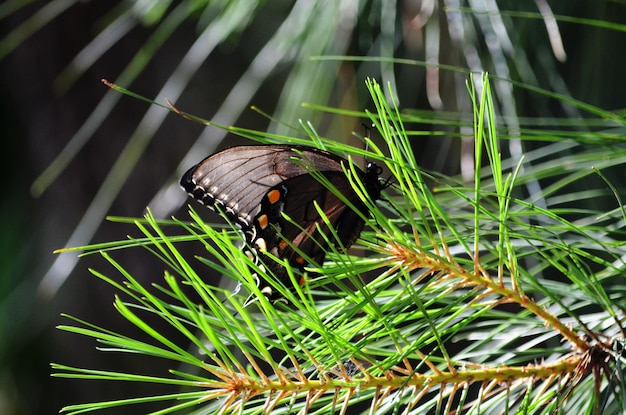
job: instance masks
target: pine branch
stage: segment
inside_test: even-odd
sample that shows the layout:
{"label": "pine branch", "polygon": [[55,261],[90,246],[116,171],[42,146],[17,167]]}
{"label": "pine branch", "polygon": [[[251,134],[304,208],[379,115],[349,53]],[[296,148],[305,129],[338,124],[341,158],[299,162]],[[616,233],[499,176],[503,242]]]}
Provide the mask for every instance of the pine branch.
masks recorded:
{"label": "pine branch", "polygon": [[[179,393],[71,406],[63,409],[71,414],[136,403],[177,400],[160,413],[192,408],[220,413],[246,413],[292,411],[306,413],[346,412],[362,402],[376,414],[402,410],[408,413],[489,413],[509,410],[536,414],[576,408],[590,414],[604,407],[623,407],[621,380],[622,311],[614,301],[619,285],[610,284],[619,272],[624,247],[598,228],[568,220],[573,210],[554,211],[550,206],[541,207],[515,196],[527,174],[540,175],[540,168],[521,159],[517,164],[502,161],[488,77],[483,76],[480,92],[471,84],[469,90],[474,101],[475,177],[471,187],[439,176],[437,194],[426,183],[433,179],[417,168],[403,114],[388,105],[380,86],[371,80],[368,84],[378,111],[370,117],[388,147],[383,150],[368,141],[368,152],[353,150],[384,163],[393,176],[392,185],[378,205],[365,200],[373,216],[358,245],[371,256],[354,256],[332,251],[322,269],[310,269],[306,286],[297,285],[300,275],[290,275],[295,287],[285,287],[237,248],[238,234],[208,226],[192,209],[193,222],[157,221],[150,214],[134,223],[144,236],[126,241],[81,248],[88,252],[100,252],[124,278],[123,284],[94,270],[94,274],[116,287],[127,300],[115,299],[116,310],[151,340],[139,340],[75,319],[77,325],[60,328],[99,340],[103,351],[134,353],[170,361],[198,371],[172,369],[168,375],[152,376],[75,368],[54,364],[55,376],[86,379],[160,383],[182,388]],[[145,247],[166,265],[165,286],[144,287],[113,258],[114,249]],[[220,272],[243,286],[238,294],[232,294],[204,281],[206,272]],[[194,352],[163,335],[149,323],[156,316],[194,345]],[[255,273],[284,295],[286,302],[271,303],[257,288]],[[203,246],[209,256],[193,263],[177,247],[191,241]],[[353,151],[348,147],[316,136],[315,140],[333,151]],[[346,170],[360,196],[367,196],[357,176]],[[165,225],[187,232],[174,237],[165,233]],[[549,271],[559,272],[560,280],[540,277]],[[483,154],[487,156],[488,169],[481,167]],[[590,266],[602,269],[590,273]],[[622,217],[617,213],[609,221]]]}

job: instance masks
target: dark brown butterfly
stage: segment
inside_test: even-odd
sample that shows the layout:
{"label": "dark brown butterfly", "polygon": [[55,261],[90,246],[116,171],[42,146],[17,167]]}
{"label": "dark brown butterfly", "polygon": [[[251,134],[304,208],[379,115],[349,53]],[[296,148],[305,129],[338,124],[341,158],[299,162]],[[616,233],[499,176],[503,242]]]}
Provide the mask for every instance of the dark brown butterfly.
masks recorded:
{"label": "dark brown butterfly", "polygon": [[[320,265],[324,260],[328,245],[318,229],[322,231],[328,240],[334,240],[325,222],[320,216],[315,206],[316,201],[337,234],[337,249],[349,248],[359,236],[364,226],[364,220],[357,211],[367,218],[368,212],[366,206],[353,189],[341,166],[348,168],[347,161],[335,155],[312,147],[279,145],[261,145],[232,147],[211,155],[185,173],[179,183],[193,197],[212,210],[216,206],[243,229],[247,246],[256,254],[269,252],[277,258],[284,259],[295,269],[301,270],[310,263]],[[364,172],[358,172],[370,198],[377,200],[384,185],[379,178],[381,168],[370,162]],[[287,271],[275,261],[259,258],[284,284],[290,283]],[[259,289],[268,297],[272,298],[272,290],[261,282]],[[337,194],[341,194],[354,208],[349,207]]]}

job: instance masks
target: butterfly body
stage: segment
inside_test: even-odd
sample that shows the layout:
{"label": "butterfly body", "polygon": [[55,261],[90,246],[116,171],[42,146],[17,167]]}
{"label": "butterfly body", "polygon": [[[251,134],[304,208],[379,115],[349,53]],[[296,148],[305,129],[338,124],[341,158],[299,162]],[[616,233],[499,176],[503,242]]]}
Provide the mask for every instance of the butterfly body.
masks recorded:
{"label": "butterfly body", "polygon": [[[179,183],[190,195],[212,210],[217,206],[243,229],[248,247],[257,254],[269,252],[275,257],[286,260],[293,267],[301,270],[311,262],[319,265],[323,262],[328,245],[325,240],[334,240],[326,223],[320,215],[318,209],[323,212],[337,235],[336,245],[340,249],[350,247],[362,232],[368,212],[366,206],[354,191],[344,172],[347,161],[333,154],[312,147],[277,145],[231,147],[211,155],[185,173]],[[380,168],[371,162],[365,172],[358,172],[370,198],[374,200],[378,199],[383,185],[379,180]],[[286,270],[274,261],[262,261],[277,276],[285,282]],[[348,201],[354,209],[347,205],[344,200]]]}

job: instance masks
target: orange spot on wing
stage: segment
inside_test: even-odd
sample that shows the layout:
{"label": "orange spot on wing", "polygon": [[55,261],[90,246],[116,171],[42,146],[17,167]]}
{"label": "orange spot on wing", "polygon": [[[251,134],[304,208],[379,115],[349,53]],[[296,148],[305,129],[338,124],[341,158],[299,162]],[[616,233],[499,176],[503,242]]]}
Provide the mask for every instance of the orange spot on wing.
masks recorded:
{"label": "orange spot on wing", "polygon": [[268,192],[267,197],[268,201],[272,204],[274,204],[280,200],[282,195],[281,196],[281,192],[278,190],[275,189]]}
{"label": "orange spot on wing", "polygon": [[268,219],[267,215],[263,214],[264,215],[260,215],[257,219],[257,223],[260,229],[265,229],[268,225]]}

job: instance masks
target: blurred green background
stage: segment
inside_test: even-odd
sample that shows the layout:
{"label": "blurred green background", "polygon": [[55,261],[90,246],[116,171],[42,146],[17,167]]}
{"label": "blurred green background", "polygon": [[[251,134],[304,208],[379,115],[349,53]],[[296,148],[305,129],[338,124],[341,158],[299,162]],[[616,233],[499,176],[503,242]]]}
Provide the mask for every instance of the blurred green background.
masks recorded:
{"label": "blurred green background", "polygon": [[[221,147],[245,141],[215,128],[202,126],[108,89],[100,81],[101,77],[162,103],[169,98],[182,110],[222,124],[293,134],[292,130],[249,109],[251,104],[289,125],[298,125],[298,120],[310,121],[321,135],[347,141],[353,131],[361,132],[361,118],[330,116],[301,106],[305,102],[361,111],[371,107],[363,81],[369,76],[392,85],[402,110],[423,110],[431,120],[468,116],[467,69],[544,88],[611,111],[621,111],[625,106],[626,3],[619,1],[410,1],[306,1],[284,2],[238,1],[126,1],[114,2],[9,0],[0,5],[0,129],[1,133],[0,264],[0,414],[53,414],[66,404],[160,392],[137,383],[135,392],[122,385],[51,379],[49,362],[142,373],[163,370],[131,355],[98,353],[93,342],[55,329],[65,313],[122,332],[125,328],[112,307],[113,289],[87,272],[90,266],[106,273],[107,267],[92,256],[75,262],[76,254],[53,255],[53,249],[124,238],[130,228],[102,221],[105,215],[140,216],[148,205],[161,217],[184,215],[186,197],[176,184],[184,169]],[[434,133],[415,140],[421,167],[453,175],[464,173],[465,146],[454,123],[425,122],[410,127]],[[499,113],[511,126],[523,117],[579,119],[588,116],[563,102],[497,82],[493,86]],[[162,279],[162,270],[135,253],[131,258],[121,254],[120,262],[147,282]],[[334,55],[379,58],[368,61],[311,58]],[[390,57],[432,64],[392,63]],[[512,158],[520,155],[512,144],[506,149]]]}

